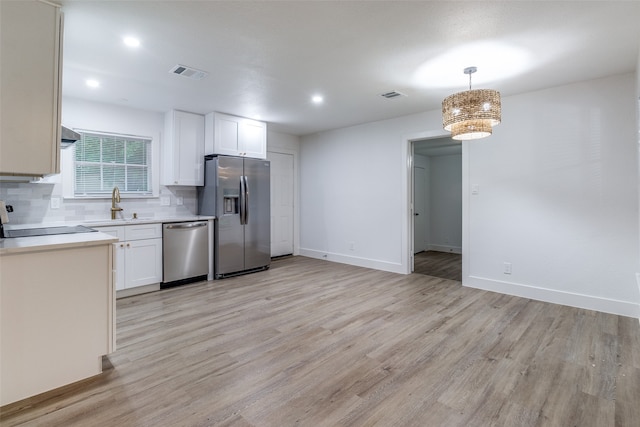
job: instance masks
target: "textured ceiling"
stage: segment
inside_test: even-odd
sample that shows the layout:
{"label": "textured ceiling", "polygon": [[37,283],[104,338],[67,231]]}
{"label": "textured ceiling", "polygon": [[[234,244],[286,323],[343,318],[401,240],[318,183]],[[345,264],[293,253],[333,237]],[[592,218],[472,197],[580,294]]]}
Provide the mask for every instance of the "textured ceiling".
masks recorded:
{"label": "textured ceiling", "polygon": [[[501,91],[503,96],[610,75],[631,72],[636,66],[640,41],[640,1],[531,2],[523,1],[480,2],[320,1],[126,1],[62,0],[65,22],[63,95],[155,111],[167,111],[173,108],[203,114],[214,111],[249,117],[261,117],[272,129],[299,135],[436,109],[446,95],[468,88],[468,80],[461,70],[466,66],[479,66],[473,81],[475,88],[488,87]],[[177,63],[210,72],[204,80],[196,81],[168,73]],[[124,35],[136,35],[142,42],[138,49],[127,48],[121,41]],[[388,100],[379,95],[392,89],[408,95]],[[91,90],[84,83],[88,77],[101,81],[101,88]],[[323,105],[313,105],[309,98],[317,92],[325,97]]]}

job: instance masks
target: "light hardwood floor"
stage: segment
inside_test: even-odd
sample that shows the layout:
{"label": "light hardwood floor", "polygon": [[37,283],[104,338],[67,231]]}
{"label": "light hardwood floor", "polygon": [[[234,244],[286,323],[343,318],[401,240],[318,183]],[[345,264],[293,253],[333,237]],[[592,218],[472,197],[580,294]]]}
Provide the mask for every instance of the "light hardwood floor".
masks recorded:
{"label": "light hardwood floor", "polygon": [[462,279],[462,255],[458,254],[434,251],[423,251],[414,255],[414,273],[429,275],[435,277],[461,281]]}
{"label": "light hardwood floor", "polygon": [[465,288],[458,282],[418,274],[400,275],[299,257],[276,260],[270,270],[256,274],[186,286],[119,300],[117,310],[118,351],[106,358],[104,375],[30,407],[6,407],[1,425],[76,426],[572,426],[640,426],[640,333],[639,320]]}

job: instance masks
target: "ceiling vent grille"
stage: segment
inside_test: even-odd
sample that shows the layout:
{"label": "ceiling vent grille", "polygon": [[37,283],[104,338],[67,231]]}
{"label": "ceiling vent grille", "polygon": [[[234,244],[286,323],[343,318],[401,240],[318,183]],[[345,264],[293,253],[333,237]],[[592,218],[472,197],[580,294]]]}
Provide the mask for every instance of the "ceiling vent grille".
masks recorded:
{"label": "ceiling vent grille", "polygon": [[190,67],[178,64],[172,68],[169,72],[175,74],[188,78],[195,80],[200,80],[208,76],[208,72],[200,70]]}
{"label": "ceiling vent grille", "polygon": [[389,91],[391,92],[382,93],[381,96],[388,99],[391,99],[399,97],[406,97],[407,95],[403,93],[396,91]]}

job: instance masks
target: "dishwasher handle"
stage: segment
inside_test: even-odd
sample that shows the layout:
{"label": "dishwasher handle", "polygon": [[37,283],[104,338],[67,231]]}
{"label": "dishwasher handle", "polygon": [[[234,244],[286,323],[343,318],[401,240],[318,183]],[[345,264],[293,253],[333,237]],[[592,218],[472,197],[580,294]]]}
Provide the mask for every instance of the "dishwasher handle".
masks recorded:
{"label": "dishwasher handle", "polygon": [[171,224],[166,225],[164,226],[168,229],[185,229],[190,228],[203,227],[207,225],[207,222],[198,222],[194,223],[187,223]]}

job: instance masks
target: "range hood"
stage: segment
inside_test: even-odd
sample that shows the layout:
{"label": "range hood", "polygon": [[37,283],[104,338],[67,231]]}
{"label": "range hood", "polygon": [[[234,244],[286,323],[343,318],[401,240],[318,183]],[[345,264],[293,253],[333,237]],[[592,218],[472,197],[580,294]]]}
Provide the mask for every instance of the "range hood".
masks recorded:
{"label": "range hood", "polygon": [[66,148],[80,139],[81,139],[81,135],[71,129],[61,125],[61,148]]}

